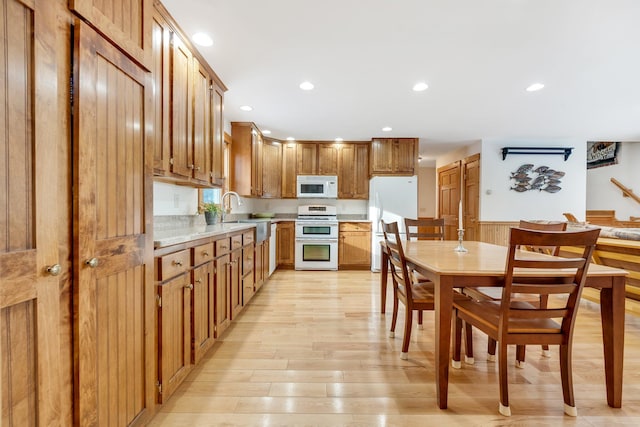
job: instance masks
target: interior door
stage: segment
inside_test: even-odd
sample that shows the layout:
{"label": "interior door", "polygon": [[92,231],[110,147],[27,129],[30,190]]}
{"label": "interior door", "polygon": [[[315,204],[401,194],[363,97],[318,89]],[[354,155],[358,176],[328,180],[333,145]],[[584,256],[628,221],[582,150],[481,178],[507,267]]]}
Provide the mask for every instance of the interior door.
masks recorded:
{"label": "interior door", "polygon": [[54,26],[56,22],[55,6],[48,0],[23,1],[5,0],[0,5],[0,73],[2,98],[0,120],[0,222],[0,395],[1,399],[0,424],[4,426],[55,425],[60,423],[61,395],[60,362],[60,298],[57,274],[61,273],[57,242],[58,154],[56,150],[58,131],[57,97],[58,93]]}
{"label": "interior door", "polygon": [[74,225],[74,349],[76,357],[75,378],[75,417],[77,425],[127,425],[145,419],[153,406],[156,360],[153,348],[154,334],[153,246],[151,229],[152,219],[151,192],[152,148],[145,137],[151,100],[147,85],[148,75],[124,54],[83,23],[76,21],[74,32]]}
{"label": "interior door", "polygon": [[465,234],[464,237],[465,240],[474,241],[479,240],[478,219],[479,211],[480,171],[480,154],[476,154],[466,158],[462,162],[464,191],[463,194],[463,205]]}
{"label": "interior door", "polygon": [[439,210],[439,217],[445,219],[445,240],[457,240],[458,217],[458,213],[460,198],[460,160],[448,165],[438,168]]}

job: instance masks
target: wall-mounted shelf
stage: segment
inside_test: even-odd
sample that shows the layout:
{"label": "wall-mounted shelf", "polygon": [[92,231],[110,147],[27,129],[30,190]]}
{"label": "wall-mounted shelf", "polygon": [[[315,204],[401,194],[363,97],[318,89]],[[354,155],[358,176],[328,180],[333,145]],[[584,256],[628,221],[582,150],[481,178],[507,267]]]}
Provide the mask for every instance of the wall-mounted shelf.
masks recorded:
{"label": "wall-mounted shelf", "polygon": [[559,154],[564,156],[565,162],[571,154],[574,147],[502,147],[502,159],[505,160],[508,154],[525,154],[548,155],[557,155]]}

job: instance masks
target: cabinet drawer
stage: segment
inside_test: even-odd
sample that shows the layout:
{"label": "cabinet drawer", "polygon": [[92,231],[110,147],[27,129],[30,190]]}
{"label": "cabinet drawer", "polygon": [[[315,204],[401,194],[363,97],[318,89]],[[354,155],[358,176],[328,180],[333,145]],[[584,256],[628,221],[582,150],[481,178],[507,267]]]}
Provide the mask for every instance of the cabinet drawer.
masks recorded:
{"label": "cabinet drawer", "polygon": [[189,250],[184,250],[164,256],[159,258],[157,275],[158,273],[158,280],[163,281],[169,279],[185,272],[190,268],[190,255]]}
{"label": "cabinet drawer", "polygon": [[233,250],[238,249],[242,247],[242,238],[243,238],[242,234],[238,234],[238,235],[231,236],[231,250]]}
{"label": "cabinet drawer", "polygon": [[361,222],[345,222],[339,224],[339,231],[343,232],[344,231],[359,231],[366,232],[371,231],[371,223]]}
{"label": "cabinet drawer", "polygon": [[206,262],[212,260],[214,255],[214,247],[212,242],[208,244],[202,245],[192,248],[192,253],[193,265],[196,266]]}
{"label": "cabinet drawer", "polygon": [[254,266],[254,252],[253,248],[248,248],[250,249],[245,248],[244,250],[243,248],[243,255],[242,274],[243,276],[247,274],[253,270]]}
{"label": "cabinet drawer", "polygon": [[254,232],[252,231],[247,231],[249,232],[244,232],[242,236],[243,244],[243,245],[247,245],[250,244],[254,242]]}
{"label": "cabinet drawer", "polygon": [[224,239],[217,240],[214,244],[215,244],[215,256],[218,257],[228,253],[229,252],[231,247],[229,237]]}

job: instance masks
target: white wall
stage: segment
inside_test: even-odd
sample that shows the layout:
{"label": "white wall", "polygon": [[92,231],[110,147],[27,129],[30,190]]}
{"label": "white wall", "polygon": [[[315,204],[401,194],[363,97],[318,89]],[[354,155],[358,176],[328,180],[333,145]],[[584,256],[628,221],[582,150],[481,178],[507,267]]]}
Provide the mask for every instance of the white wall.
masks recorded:
{"label": "white wall", "polygon": [[[628,220],[630,216],[640,216],[640,205],[628,197],[623,197],[621,191],[609,179],[613,177],[625,186],[633,190],[636,195],[640,196],[640,142],[621,142],[617,154],[618,164],[587,170],[587,191],[586,210],[615,210],[617,219]],[[584,220],[584,211],[577,211],[576,215],[579,220]]]}
{"label": "white wall", "polygon": [[436,217],[437,213],[437,200],[436,196],[437,188],[437,173],[435,167],[418,167],[418,217]]}
{"label": "white wall", "polygon": [[[498,140],[486,139],[482,141],[480,192],[480,221],[516,221],[524,219],[564,220],[563,212],[579,213],[584,212],[586,204],[586,142],[582,140],[555,140],[551,141],[531,140]],[[533,164],[534,168],[545,166],[565,173],[560,185],[562,189],[556,193],[533,190],[520,193],[510,189],[515,186],[509,174],[516,171],[522,164]],[[565,147],[575,147],[567,162],[561,155],[509,155],[503,162],[501,151],[504,146]]]}

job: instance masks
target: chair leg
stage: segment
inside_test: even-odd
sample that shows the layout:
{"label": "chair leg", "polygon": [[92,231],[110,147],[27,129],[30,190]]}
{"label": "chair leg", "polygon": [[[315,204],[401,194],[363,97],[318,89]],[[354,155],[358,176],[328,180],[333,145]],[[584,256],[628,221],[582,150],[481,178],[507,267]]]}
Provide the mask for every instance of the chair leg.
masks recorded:
{"label": "chair leg", "polygon": [[496,341],[489,337],[488,340],[488,347],[487,354],[488,352],[487,360],[490,361],[495,361],[496,345]]}
{"label": "chair leg", "polygon": [[473,345],[473,328],[471,324],[465,322],[465,363],[470,364],[474,364]]}
{"label": "chair leg", "polygon": [[394,295],[393,305],[393,309],[391,326],[389,336],[391,338],[395,337],[395,330],[397,321],[399,301],[397,297],[397,295]]}
{"label": "chair leg", "polygon": [[524,345],[517,345],[516,350],[516,359],[515,366],[518,368],[524,368],[526,346]]}
{"label": "chair leg", "polygon": [[[547,295],[540,295],[540,301],[539,303],[541,308],[546,308],[548,305],[548,300],[549,296]],[[548,345],[542,345],[542,356],[546,358],[552,357]]]}
{"label": "chair leg", "polygon": [[408,349],[410,341],[412,323],[413,311],[410,307],[406,307],[405,328],[403,342],[401,355],[401,359],[406,360],[408,359]]}
{"label": "chair leg", "polygon": [[499,346],[498,362],[499,366],[499,379],[500,397],[499,412],[504,416],[511,416],[511,412],[509,407],[508,386],[507,354],[507,345],[500,341]]}
{"label": "chair leg", "polygon": [[567,415],[575,417],[577,416],[577,407],[576,409],[573,390],[572,375],[571,352],[571,345],[560,345],[560,366],[564,403],[564,411]]}
{"label": "chair leg", "polygon": [[418,328],[419,330],[423,330],[423,312],[424,311],[420,310],[418,312]]}
{"label": "chair leg", "polygon": [[461,353],[462,326],[463,321],[457,314],[457,309],[454,313],[454,320],[455,318],[454,327],[454,344],[452,362],[452,367],[456,369],[461,369],[461,363],[460,359]]}

